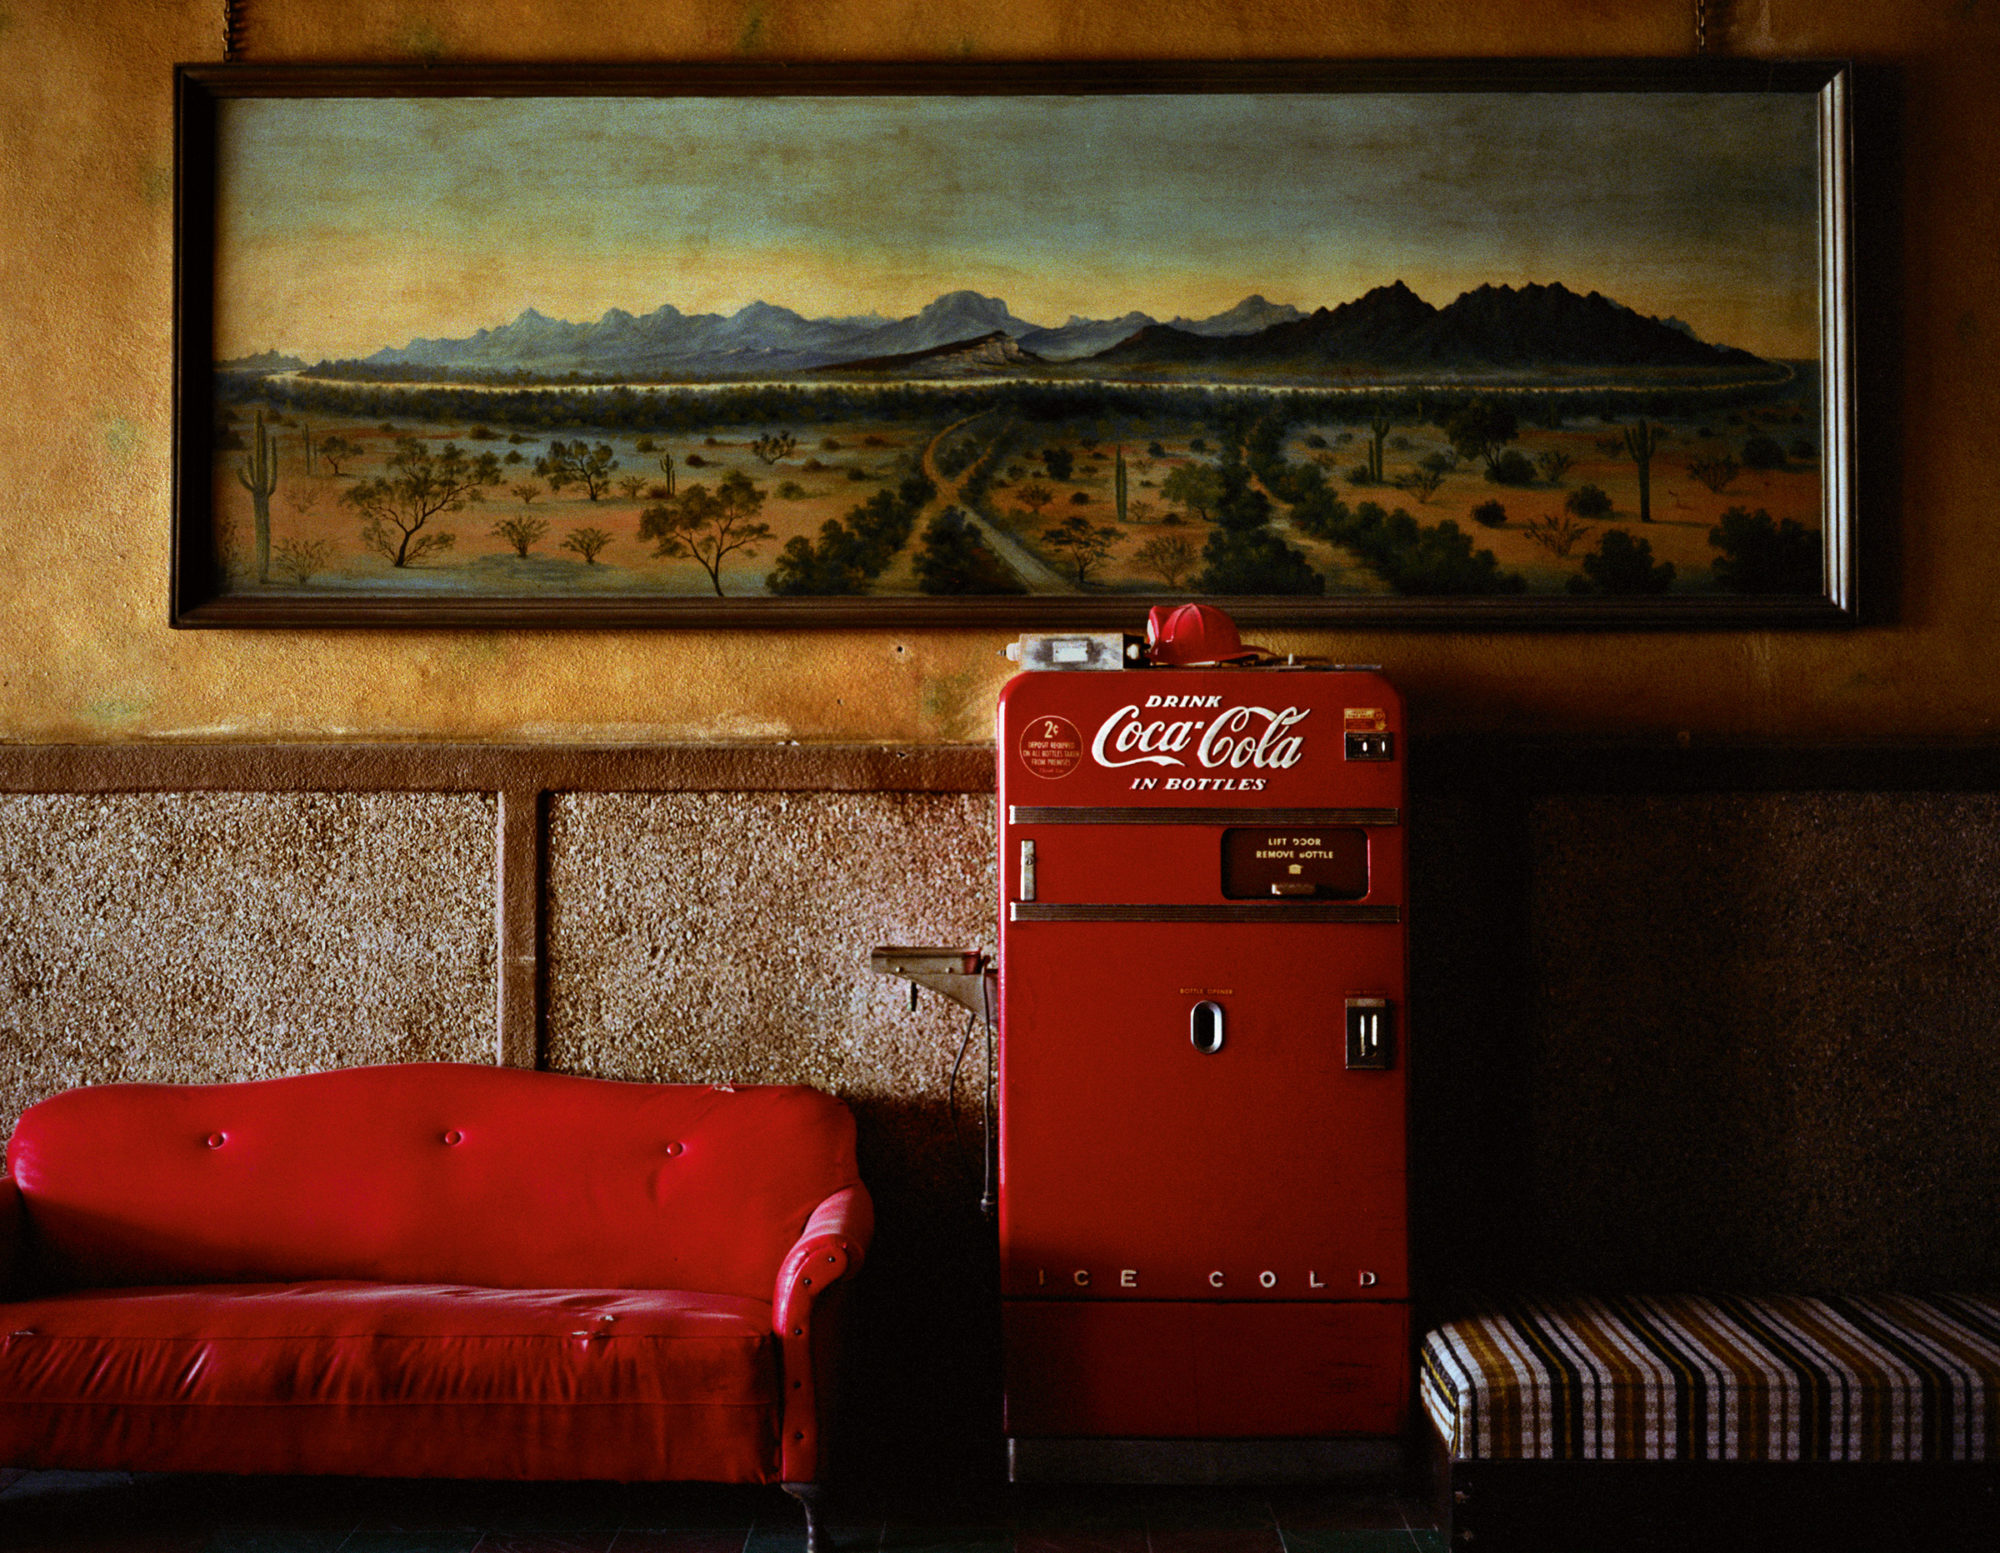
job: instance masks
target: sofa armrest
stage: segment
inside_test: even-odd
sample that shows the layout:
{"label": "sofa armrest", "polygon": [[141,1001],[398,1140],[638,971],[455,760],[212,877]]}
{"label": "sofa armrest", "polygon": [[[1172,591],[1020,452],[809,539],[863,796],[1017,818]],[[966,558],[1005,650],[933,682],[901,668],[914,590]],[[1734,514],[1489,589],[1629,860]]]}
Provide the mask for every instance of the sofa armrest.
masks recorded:
{"label": "sofa armrest", "polygon": [[773,1298],[773,1323],[780,1345],[782,1397],[781,1482],[807,1483],[819,1480],[822,1424],[831,1407],[845,1282],[861,1267],[873,1233],[873,1204],[865,1188],[858,1185],[833,1194],[816,1209],[778,1271]]}
{"label": "sofa armrest", "polygon": [[10,1296],[18,1289],[24,1269],[24,1236],[26,1228],[19,1189],[11,1175],[0,1175],[0,1297]]}

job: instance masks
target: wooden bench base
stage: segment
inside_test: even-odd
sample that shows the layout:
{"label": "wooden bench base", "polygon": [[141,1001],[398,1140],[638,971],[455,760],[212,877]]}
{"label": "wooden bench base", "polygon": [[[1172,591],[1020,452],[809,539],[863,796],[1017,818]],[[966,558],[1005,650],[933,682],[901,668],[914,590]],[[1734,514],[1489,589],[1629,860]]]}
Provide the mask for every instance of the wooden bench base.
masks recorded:
{"label": "wooden bench base", "polygon": [[2000,1466],[1988,1463],[1828,1463],[1452,1460],[1442,1438],[1427,1427],[1437,1522],[1454,1553],[1806,1553],[1971,1553],[2000,1547]]}

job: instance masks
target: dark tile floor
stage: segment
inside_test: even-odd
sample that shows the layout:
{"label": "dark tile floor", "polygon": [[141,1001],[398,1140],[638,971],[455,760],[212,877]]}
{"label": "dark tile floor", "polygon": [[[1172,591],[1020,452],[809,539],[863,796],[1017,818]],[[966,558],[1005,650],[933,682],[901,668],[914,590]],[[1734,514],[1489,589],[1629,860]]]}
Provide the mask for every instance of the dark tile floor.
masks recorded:
{"label": "dark tile floor", "polygon": [[[261,1479],[49,1472],[0,1474],[0,1553],[803,1553],[803,1519],[796,1505],[778,1490],[686,1485],[505,1484],[324,1479]],[[879,1505],[835,1507],[829,1528],[832,1553],[1447,1553],[1423,1506],[1389,1489],[1129,1489],[1021,1487],[968,1496],[887,1495]]]}

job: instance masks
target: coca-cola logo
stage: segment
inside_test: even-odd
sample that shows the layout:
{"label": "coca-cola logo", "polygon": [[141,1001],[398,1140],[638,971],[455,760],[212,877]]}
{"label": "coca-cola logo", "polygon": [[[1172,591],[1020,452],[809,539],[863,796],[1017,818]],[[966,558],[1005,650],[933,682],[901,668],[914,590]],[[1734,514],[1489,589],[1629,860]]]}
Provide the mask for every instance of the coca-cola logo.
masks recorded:
{"label": "coca-cola logo", "polygon": [[1112,769],[1144,764],[1184,768],[1191,759],[1206,769],[1229,768],[1290,769],[1303,755],[1304,737],[1292,731],[1309,716],[1310,709],[1290,705],[1280,711],[1257,706],[1236,706],[1217,709],[1212,716],[1195,719],[1145,718],[1136,702],[1115,710],[1098,728],[1090,750],[1095,762]]}

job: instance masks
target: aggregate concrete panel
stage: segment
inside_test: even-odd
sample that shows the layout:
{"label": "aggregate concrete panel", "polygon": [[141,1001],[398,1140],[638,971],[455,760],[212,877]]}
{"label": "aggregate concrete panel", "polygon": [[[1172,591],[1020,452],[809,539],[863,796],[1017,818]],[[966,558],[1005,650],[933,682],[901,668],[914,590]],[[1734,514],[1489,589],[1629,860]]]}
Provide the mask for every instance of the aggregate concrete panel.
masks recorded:
{"label": "aggregate concrete panel", "polygon": [[856,1438],[868,1438],[877,1465],[997,1450],[998,1368],[992,1223],[980,1215],[984,1038],[961,1007],[925,991],[912,1009],[908,983],[869,971],[869,949],[888,944],[993,948],[996,936],[995,816],[991,794],[728,793],[550,795],[546,871],[547,1067],[650,1082],[807,1082],[845,1097],[857,1114],[862,1169],[879,1213],[859,1331]]}
{"label": "aggregate concrete panel", "polygon": [[0,991],[0,1116],[6,1127],[31,1102],[79,1084],[125,1081],[209,1082],[268,1077],[337,1066],[411,1060],[493,1061],[496,998],[494,800],[485,794],[215,793],[0,795]]}
{"label": "aggregate concrete panel", "polygon": [[1548,798],[1533,809],[1529,1039],[1523,1052],[1533,1248],[1540,1278],[1596,1285],[1821,1289],[1987,1287],[2000,1278],[2000,1046],[1993,1013],[2000,995],[2000,798],[1990,794],[1778,793]]}
{"label": "aggregate concrete panel", "polygon": [[[547,878],[548,1066],[653,1082],[807,1082],[854,1099],[944,1101],[952,1063],[966,1030],[965,1011],[926,992],[912,1012],[906,983],[869,971],[869,950],[884,943],[992,947],[995,940],[994,800],[987,794],[686,793],[555,795],[550,801]],[[977,1053],[960,1079],[976,1099]]]}

